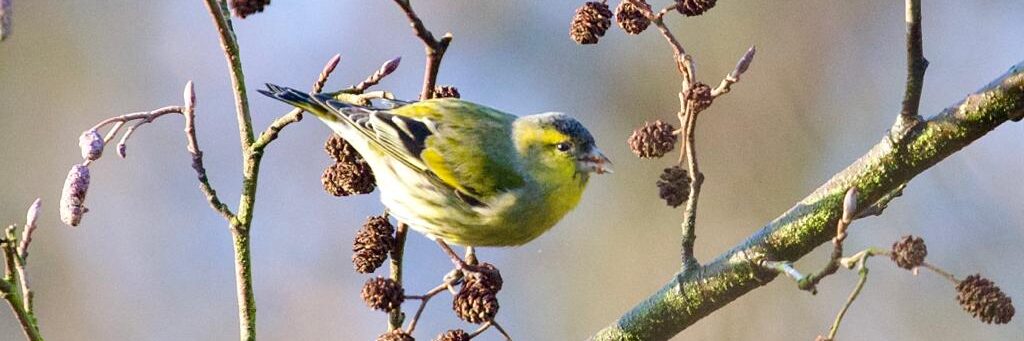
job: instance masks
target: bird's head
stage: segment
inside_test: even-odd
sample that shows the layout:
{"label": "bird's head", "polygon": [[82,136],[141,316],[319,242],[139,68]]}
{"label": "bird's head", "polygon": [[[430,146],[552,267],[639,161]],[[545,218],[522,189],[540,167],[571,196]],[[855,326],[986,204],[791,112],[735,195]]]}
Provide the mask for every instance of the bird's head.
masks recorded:
{"label": "bird's head", "polygon": [[593,137],[590,133],[579,121],[564,113],[552,112],[523,117],[516,121],[513,134],[518,151],[531,163],[530,167],[547,175],[556,176],[571,176],[586,179],[590,173],[604,174],[612,172],[610,160],[597,147]]}

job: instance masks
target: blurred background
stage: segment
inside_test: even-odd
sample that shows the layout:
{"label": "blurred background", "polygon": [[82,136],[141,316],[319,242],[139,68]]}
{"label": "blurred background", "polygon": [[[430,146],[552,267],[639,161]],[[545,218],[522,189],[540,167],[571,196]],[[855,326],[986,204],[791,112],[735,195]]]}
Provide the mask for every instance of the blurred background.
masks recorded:
{"label": "blurred background", "polygon": [[[197,128],[211,180],[223,200],[235,207],[240,185],[240,154],[229,80],[215,29],[202,1],[15,1],[14,34],[0,46],[0,223],[22,223],[26,206],[40,196],[45,207],[28,266],[41,328],[48,340],[237,340],[237,329],[231,241],[224,221],[208,207],[194,179],[179,118],[172,115],[140,129],[129,144],[125,161],[109,153],[93,165],[87,215],[78,229],[61,225],[56,206],[67,169],[80,160],[76,137],[102,118],[180,103],[183,84],[194,79],[198,95]],[[480,250],[480,258],[499,265],[505,278],[499,321],[519,340],[582,340],[612,321],[671,278],[679,266],[678,226],[682,211],[666,207],[657,196],[654,181],[670,160],[637,160],[623,142],[644,120],[674,118],[679,84],[668,46],[654,30],[630,37],[615,27],[595,46],[577,46],[568,37],[569,21],[580,1],[421,1],[413,4],[435,34],[451,31],[455,38],[444,61],[438,83],[457,85],[465,98],[518,114],[555,110],[572,112],[589,126],[616,165],[616,174],[594,178],[579,207],[549,233],[524,247]],[[670,25],[698,63],[698,78],[715,85],[750,44],[759,47],[756,59],[741,83],[702,116],[697,138],[706,179],[701,202],[696,255],[709,260],[773,219],[877,142],[899,112],[905,74],[903,2],[893,1],[723,1],[702,18],[669,17]],[[358,293],[367,276],[354,273],[350,261],[351,238],[366,216],[382,212],[376,194],[338,199],[322,191],[319,176],[330,161],[321,148],[329,130],[311,118],[286,129],[264,158],[253,227],[253,261],[261,340],[371,340],[385,328],[385,315],[365,308]],[[1023,167],[1024,124],[1007,124],[915,179],[884,215],[855,223],[846,248],[887,247],[904,233],[922,236],[929,245],[929,260],[963,276],[978,272],[992,279],[1018,302],[1024,302],[1024,264],[1015,253],[1024,242],[1024,191],[1018,179]],[[381,85],[409,100],[417,95],[422,78],[423,50],[400,10],[390,1],[320,1],[274,1],[266,12],[235,23],[249,88],[269,82],[306,89],[333,53],[344,57],[327,88],[339,88],[360,81],[390,57],[403,56],[402,66]],[[920,111],[929,116],[954,103],[1024,58],[1024,2],[1011,0],[975,2],[945,0],[924,3],[925,56],[931,61]],[[852,340],[1019,340],[1024,331],[1020,316],[1008,325],[986,326],[962,311],[948,282],[928,272],[915,276],[881,259],[872,261],[870,282],[844,322],[839,337]],[[809,340],[826,331],[857,277],[846,270],[826,280],[813,297],[783,278],[744,296],[675,337],[679,340]],[[434,286],[451,265],[432,242],[413,233],[407,247],[407,290],[416,293]],[[455,319],[446,295],[430,304],[417,335],[426,341],[447,328],[473,328]],[[250,101],[257,132],[290,108],[252,92]],[[5,306],[0,313],[0,340],[21,339],[19,324]],[[830,250],[824,246],[797,264],[804,269],[818,268]],[[499,340],[489,332],[482,340]]]}

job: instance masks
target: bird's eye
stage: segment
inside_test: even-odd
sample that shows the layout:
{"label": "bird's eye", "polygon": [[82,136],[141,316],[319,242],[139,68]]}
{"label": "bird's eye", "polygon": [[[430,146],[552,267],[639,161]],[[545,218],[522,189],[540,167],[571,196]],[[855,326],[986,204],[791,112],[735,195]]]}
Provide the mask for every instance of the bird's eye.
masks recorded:
{"label": "bird's eye", "polygon": [[565,152],[569,151],[571,148],[571,147],[570,143],[566,142],[562,142],[555,145],[555,147],[558,151]]}

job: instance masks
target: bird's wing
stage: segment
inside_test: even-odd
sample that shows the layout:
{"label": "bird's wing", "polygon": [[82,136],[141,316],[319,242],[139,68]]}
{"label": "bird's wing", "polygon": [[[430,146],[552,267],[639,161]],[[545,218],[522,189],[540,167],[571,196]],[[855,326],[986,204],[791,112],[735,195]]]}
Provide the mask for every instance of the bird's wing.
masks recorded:
{"label": "bird's wing", "polygon": [[315,95],[316,100],[331,111],[349,120],[355,128],[390,156],[408,166],[428,174],[445,186],[455,190],[457,196],[470,205],[479,206],[493,195],[520,187],[525,181],[517,164],[516,150],[511,137],[514,116],[486,107],[455,99],[428,100],[407,105],[388,111],[373,110],[340,102],[323,95]]}

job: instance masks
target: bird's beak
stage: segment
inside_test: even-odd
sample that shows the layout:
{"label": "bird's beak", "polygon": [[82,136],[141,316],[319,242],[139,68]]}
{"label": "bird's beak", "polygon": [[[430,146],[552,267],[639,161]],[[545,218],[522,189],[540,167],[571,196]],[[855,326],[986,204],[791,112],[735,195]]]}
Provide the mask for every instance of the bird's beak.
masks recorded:
{"label": "bird's beak", "polygon": [[597,174],[612,173],[611,162],[599,149],[595,147],[588,153],[579,158],[578,163],[579,168],[581,171],[597,173]]}

